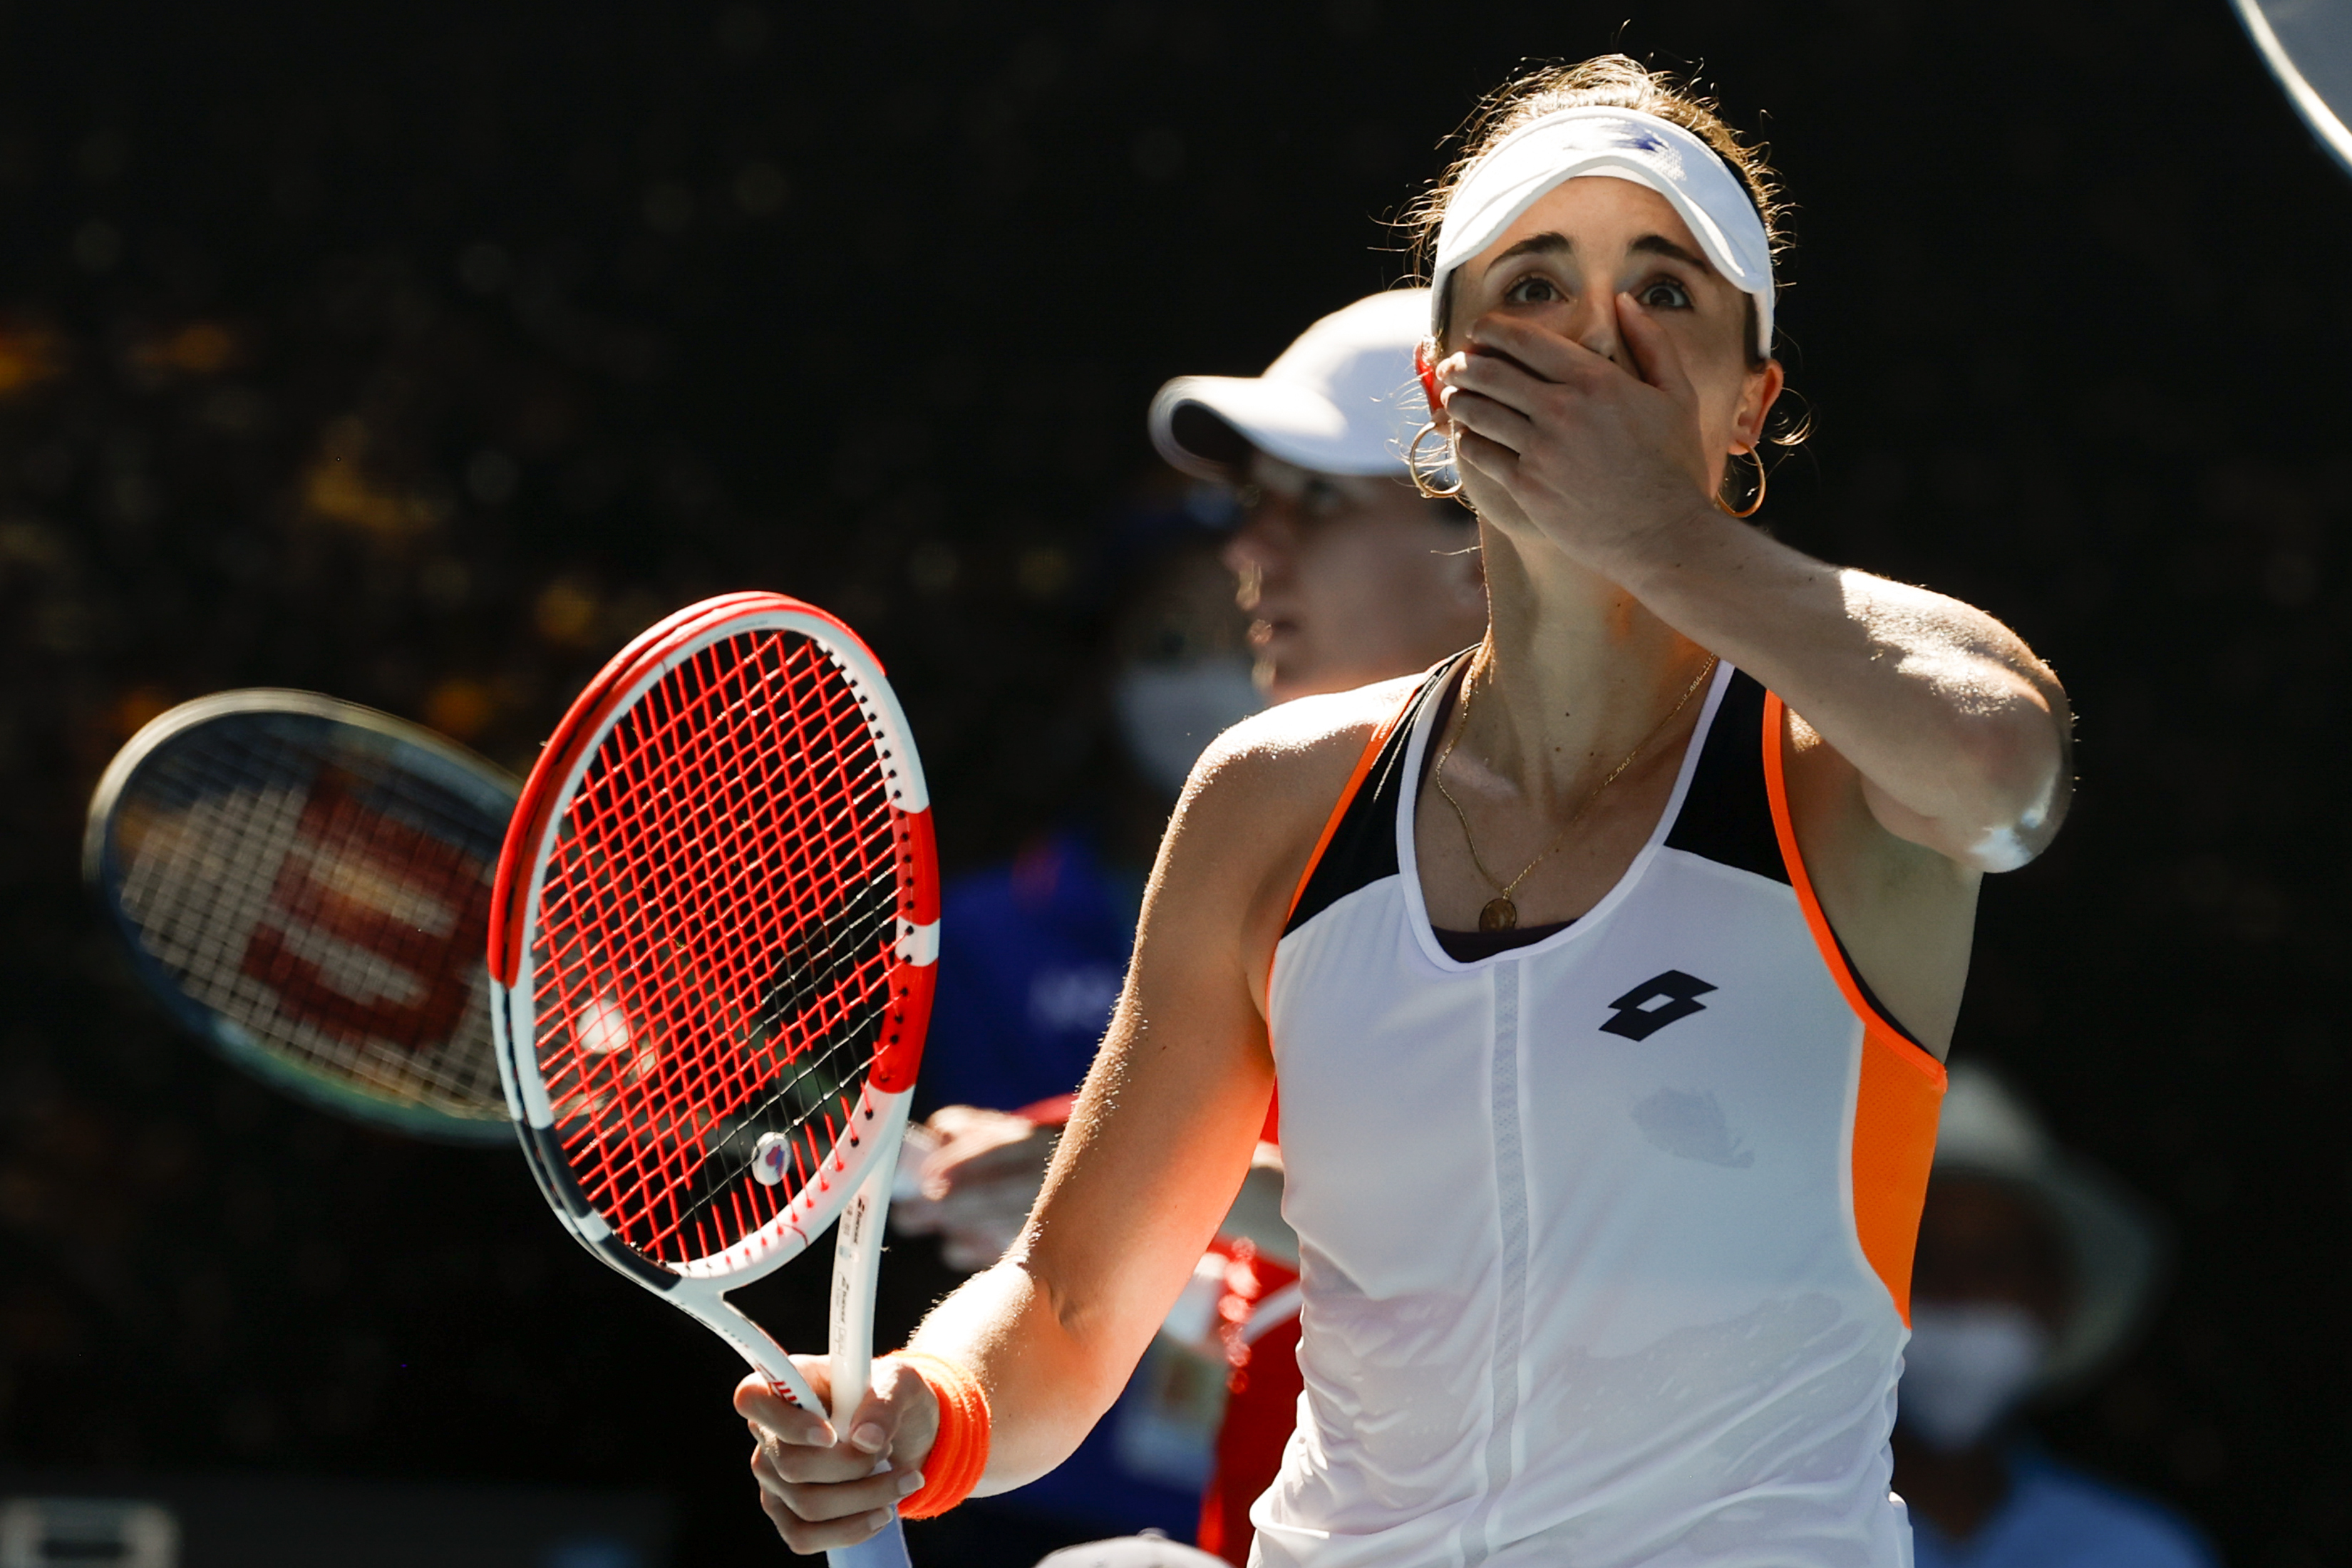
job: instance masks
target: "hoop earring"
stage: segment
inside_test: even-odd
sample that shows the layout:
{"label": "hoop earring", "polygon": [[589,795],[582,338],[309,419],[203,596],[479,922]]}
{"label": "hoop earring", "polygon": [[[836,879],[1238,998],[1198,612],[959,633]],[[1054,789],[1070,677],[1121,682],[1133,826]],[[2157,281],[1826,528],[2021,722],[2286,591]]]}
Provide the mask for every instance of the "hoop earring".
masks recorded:
{"label": "hoop earring", "polygon": [[1423,441],[1438,430],[1434,421],[1422,425],[1412,437],[1405,454],[1409,477],[1415,489],[1424,499],[1438,500],[1457,499],[1462,491],[1462,482],[1458,470],[1453,486],[1449,489],[1441,489],[1430,483],[1425,477],[1418,455]]}
{"label": "hoop earring", "polygon": [[1743,520],[1752,517],[1760,509],[1766,495],[1769,476],[1759,452],[1752,447],[1744,454],[1753,461],[1759,478],[1753,497],[1745,510],[1736,510],[1725,503],[1719,489],[1713,498],[1718,509],[1732,518]]}

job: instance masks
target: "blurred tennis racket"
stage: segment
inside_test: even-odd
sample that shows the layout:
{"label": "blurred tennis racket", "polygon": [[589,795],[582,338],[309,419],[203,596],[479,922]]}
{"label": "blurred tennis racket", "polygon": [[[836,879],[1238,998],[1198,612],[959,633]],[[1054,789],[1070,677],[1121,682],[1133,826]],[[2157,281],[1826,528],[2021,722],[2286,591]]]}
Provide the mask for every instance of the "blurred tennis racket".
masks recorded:
{"label": "blurred tennis racket", "polygon": [[110,763],[91,799],[84,847],[84,876],[130,949],[135,970],[178,1018],[239,1066],[319,1105],[402,1131],[481,1144],[510,1137],[492,1045],[482,954],[499,847],[518,791],[511,776],[430,731],[359,705],[301,691],[254,689],[225,692],[180,705],[144,725]]}
{"label": "blurred tennis racket", "polygon": [[2352,132],[2346,123],[2352,115],[2352,8],[2337,0],[2232,0],[2232,5],[2249,36],[2291,101],[2317,138],[2347,171],[2352,173]]}
{"label": "blurred tennis racket", "polygon": [[[795,599],[745,593],[688,607],[650,629],[613,660],[572,708],[534,768],[499,861],[489,952],[499,1058],[533,1171],[560,1219],[597,1257],[718,1332],[787,1398],[814,1409],[814,1393],[773,1339],[725,1300],[725,1292],[780,1268],[838,1221],[830,1320],[832,1417],[844,1426],[869,1387],[872,1308],[883,1225],[931,999],[940,901],[928,798],[908,726],[877,660],[843,623]],[[896,1522],[864,1546],[831,1553],[835,1564],[906,1563]]]}

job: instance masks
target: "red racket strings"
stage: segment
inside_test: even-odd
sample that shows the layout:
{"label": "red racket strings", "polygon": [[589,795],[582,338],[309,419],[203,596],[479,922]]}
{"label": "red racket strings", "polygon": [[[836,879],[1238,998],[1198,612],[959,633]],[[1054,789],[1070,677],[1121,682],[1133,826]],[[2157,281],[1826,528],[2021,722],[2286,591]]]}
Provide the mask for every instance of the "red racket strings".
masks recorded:
{"label": "red racket strings", "polygon": [[[564,1152],[583,1194],[629,1247],[660,1262],[680,1263],[722,1251],[768,1224],[810,1184],[856,1110],[887,1008],[905,859],[888,805],[885,767],[856,691],[818,645],[793,633],[751,630],[709,644],[649,686],[604,736],[562,815],[541,889],[534,968],[539,1059]],[[762,1138],[782,1138],[779,1182],[751,1179]]]}

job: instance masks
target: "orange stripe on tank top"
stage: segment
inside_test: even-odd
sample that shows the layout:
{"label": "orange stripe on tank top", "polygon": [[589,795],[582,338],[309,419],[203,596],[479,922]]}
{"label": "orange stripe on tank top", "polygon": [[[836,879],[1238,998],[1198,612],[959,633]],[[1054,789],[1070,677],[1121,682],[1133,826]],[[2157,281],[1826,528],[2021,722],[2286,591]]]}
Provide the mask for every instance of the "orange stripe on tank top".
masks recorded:
{"label": "orange stripe on tank top", "polygon": [[[1299,877],[1286,912],[1286,923],[1295,912],[1328,846],[1381,751],[1412,708],[1422,689],[1416,688],[1390,717],[1378,726],[1364,745]],[[1277,1083],[1260,1135],[1260,1141],[1279,1144],[1279,1091]],[[1265,995],[1270,1008],[1274,955],[1269,954]]]}
{"label": "orange stripe on tank top", "polygon": [[1910,1320],[1910,1284],[1919,1224],[1933,1155],[1946,1078],[1944,1065],[1906,1037],[1865,999],[1822,910],[1798,846],[1789,807],[1783,765],[1785,708],[1778,695],[1767,695],[1761,742],[1771,816],[1786,868],[1814,942],[1849,1006],[1863,1022],[1864,1031],[1853,1131],[1852,1169],[1854,1224],[1864,1255],[1888,1290],[1906,1328]]}
{"label": "orange stripe on tank top", "polygon": [[1375,729],[1362,749],[1345,784],[1328,816],[1297,884],[1286,912],[1286,923],[1295,913],[1314,874],[1349,807],[1382,749],[1410,710],[1421,689],[1417,688],[1399,709]]}

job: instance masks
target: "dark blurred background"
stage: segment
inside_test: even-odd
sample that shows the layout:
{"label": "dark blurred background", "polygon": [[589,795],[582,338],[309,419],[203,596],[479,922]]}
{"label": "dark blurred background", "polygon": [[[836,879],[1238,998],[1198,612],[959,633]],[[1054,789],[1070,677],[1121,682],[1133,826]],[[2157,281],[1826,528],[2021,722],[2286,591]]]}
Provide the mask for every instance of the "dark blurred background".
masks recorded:
{"label": "dark blurred background", "polygon": [[[1396,0],[782,5],[189,1],[0,8],[0,1466],[583,1486],[667,1493],[684,1563],[769,1560],[727,1392],[740,1370],[719,1342],[582,1255],[551,1224],[517,1160],[369,1134],[273,1097],[178,1035],[135,987],[81,899],[75,862],[82,802],[111,750],[163,706],[232,685],[314,687],[432,723],[518,769],[596,665],[666,610],[729,587],[782,588],[845,615],[887,660],[923,742],[950,867],[979,864],[1083,799],[1108,764],[1094,647],[1107,521],[1152,468],[1141,416],[1154,385],[1177,372],[1255,372],[1309,319],[1400,276],[1393,217],[1440,168],[1439,142],[1515,64],[1615,47],[1694,67],[1771,146],[1799,206],[1782,320],[1814,437],[1777,470],[1765,520],[1803,548],[1969,596],[2012,622],[2063,673],[2081,711],[2079,809],[2051,857],[1990,887],[1957,1053],[1997,1061],[2072,1141],[2168,1210],[2180,1242],[2171,1300],[2120,1374],[2042,1426],[2060,1452],[2184,1507],[2239,1564],[2352,1560],[2352,1408],[2345,1345],[2345,826],[2336,745],[2351,603],[2334,538],[2352,504],[2352,188],[2294,119],[2221,2],[1705,4],[1406,5]],[[762,1286],[758,1308],[803,1347],[822,1343],[820,1267]],[[882,1332],[901,1331],[946,1275],[902,1244]]]}

